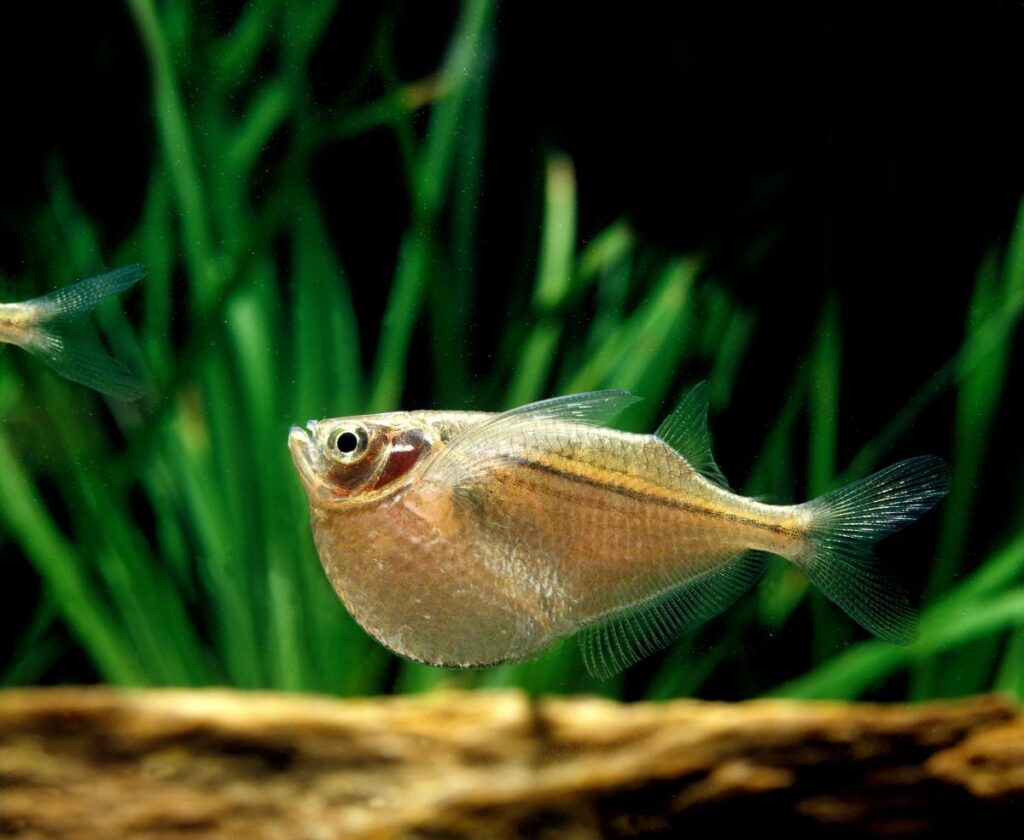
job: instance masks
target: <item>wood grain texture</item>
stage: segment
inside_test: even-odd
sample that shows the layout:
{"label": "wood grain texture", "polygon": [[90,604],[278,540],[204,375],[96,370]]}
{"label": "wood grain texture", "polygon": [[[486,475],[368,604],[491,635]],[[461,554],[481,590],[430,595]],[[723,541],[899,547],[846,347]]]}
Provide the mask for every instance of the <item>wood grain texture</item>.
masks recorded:
{"label": "wood grain texture", "polygon": [[769,701],[723,704],[683,701],[626,705],[592,698],[532,700],[517,692],[441,693],[415,697],[349,700],[211,690],[116,692],[101,688],[12,690],[0,693],[0,835],[13,837],[268,838],[658,837],[703,836],[725,830],[789,831],[791,836],[944,834],[954,830],[977,830],[995,818],[1019,818],[1024,809],[1024,718],[1012,704],[997,698],[897,706]]}

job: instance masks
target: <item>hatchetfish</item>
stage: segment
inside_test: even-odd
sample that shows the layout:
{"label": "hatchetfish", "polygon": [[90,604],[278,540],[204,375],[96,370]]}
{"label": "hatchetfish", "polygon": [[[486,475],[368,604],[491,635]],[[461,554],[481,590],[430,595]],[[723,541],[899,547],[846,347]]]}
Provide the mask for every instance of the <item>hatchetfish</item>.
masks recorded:
{"label": "hatchetfish", "polygon": [[596,676],[609,676],[677,639],[683,630],[722,611],[758,580],[768,553],[788,559],[850,616],[881,639],[907,644],[916,637],[916,618],[902,587],[872,556],[871,545],[933,507],[948,490],[948,467],[933,456],[914,457],[805,504],[772,505],[731,492],[711,455],[705,384],[693,389],[653,435],[621,432],[602,425],[637,398],[618,390],[554,398],[502,413],[415,411],[323,420],[290,429],[289,447],[308,499],[315,545],[330,582],[356,621],[385,647],[407,658],[441,667],[478,667],[526,659],[562,637],[577,633],[586,667]]}
{"label": "hatchetfish", "polygon": [[107,353],[84,322],[91,311],[104,300],[127,290],[145,275],[144,266],[130,265],[79,281],[40,297],[22,302],[0,303],[0,342],[19,346],[43,360],[60,375],[119,400],[133,400],[142,396],[145,390],[140,377]]}

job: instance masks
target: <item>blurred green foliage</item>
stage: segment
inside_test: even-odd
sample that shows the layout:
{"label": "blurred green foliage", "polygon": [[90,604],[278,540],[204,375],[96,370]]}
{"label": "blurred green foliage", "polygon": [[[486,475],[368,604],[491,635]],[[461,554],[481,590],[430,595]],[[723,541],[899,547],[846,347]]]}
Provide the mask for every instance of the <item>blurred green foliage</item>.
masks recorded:
{"label": "blurred green foliage", "polygon": [[[192,5],[127,0],[151,67],[153,116],[160,144],[138,226],[113,254],[102,255],[97,220],[85,217],[60,169],[54,169],[47,235],[62,244],[52,252],[51,286],[130,260],[148,264],[135,320],[113,303],[98,312],[102,331],[118,354],[148,372],[154,397],[137,405],[110,404],[8,353],[0,373],[0,540],[15,547],[43,580],[43,598],[3,667],[6,684],[39,680],[63,651],[54,628],[63,621],[104,680],[120,685],[232,685],[351,694],[421,690],[441,683],[468,686],[522,685],[533,691],[624,691],[623,678],[598,684],[587,676],[571,642],[528,664],[455,674],[394,661],[352,622],[326,583],[312,546],[305,505],[284,444],[291,421],[400,408],[414,330],[427,329],[437,406],[505,407],[553,394],[608,387],[631,389],[647,399],[629,419],[633,429],[652,429],[659,407],[678,396],[681,370],[708,370],[715,413],[727,411],[758,315],[739,305],[694,256],[663,254],[642,244],[622,221],[579,247],[574,164],[556,151],[548,155],[532,296],[509,304],[508,332],[482,389],[465,362],[473,289],[482,282],[474,259],[495,9],[493,0],[465,0],[437,75],[410,82],[399,80],[383,54],[373,59],[392,85],[370,104],[318,107],[309,95],[309,60],[336,10],[332,0],[301,4],[250,2],[228,33],[214,38],[193,17]],[[792,499],[799,487],[815,495],[882,465],[890,448],[940,394],[954,394],[953,490],[944,508],[919,642],[905,650],[874,640],[858,641],[844,616],[809,591],[800,575],[779,562],[757,592],[647,667],[637,693],[659,698],[696,693],[755,636],[780,632],[799,615],[812,622],[802,650],[787,649],[785,658],[807,669],[780,684],[752,683],[747,693],[854,698],[905,672],[912,696],[946,695],[999,687],[1024,698],[1024,529],[1008,527],[1009,541],[992,546],[970,529],[977,485],[1006,386],[1011,342],[1024,305],[1024,216],[1011,243],[980,266],[961,348],[841,471],[837,453],[843,338],[838,299],[828,299],[802,365],[788,373],[788,388],[743,489]],[[401,153],[411,213],[393,260],[394,273],[373,359],[365,359],[341,243],[333,243],[310,184],[312,159],[319,148],[382,128],[392,133]],[[183,58],[191,55],[210,77],[196,85]],[[268,159],[267,144],[288,129],[284,153]],[[258,69],[264,55],[274,54],[281,71],[268,76]],[[965,547],[985,556],[963,575]],[[258,168],[266,186],[256,199],[249,187]],[[592,313],[580,331],[576,311]]]}

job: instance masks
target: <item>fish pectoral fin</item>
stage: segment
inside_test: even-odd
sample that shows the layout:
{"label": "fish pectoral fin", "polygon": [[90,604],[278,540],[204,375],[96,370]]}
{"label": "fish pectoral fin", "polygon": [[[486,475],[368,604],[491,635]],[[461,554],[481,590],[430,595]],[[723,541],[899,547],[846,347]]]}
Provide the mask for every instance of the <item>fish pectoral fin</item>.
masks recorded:
{"label": "fish pectoral fin", "polygon": [[549,431],[553,422],[593,425],[603,425],[641,398],[621,390],[606,390],[564,396],[531,403],[499,414],[456,435],[424,472],[424,478],[454,485],[466,483],[487,471],[497,456],[519,454],[542,443],[545,430]]}
{"label": "fish pectoral fin", "polygon": [[709,619],[726,609],[754,585],[763,573],[767,555],[759,551],[749,550],[665,592],[581,630],[577,636],[585,666],[590,674],[601,679],[610,677],[643,658],[673,643],[686,629]]}
{"label": "fish pectoral fin", "polygon": [[654,434],[674,448],[698,473],[719,486],[728,489],[728,482],[713,457],[707,419],[708,413],[708,385],[705,380],[694,386],[683,398],[673,412],[667,416]]}

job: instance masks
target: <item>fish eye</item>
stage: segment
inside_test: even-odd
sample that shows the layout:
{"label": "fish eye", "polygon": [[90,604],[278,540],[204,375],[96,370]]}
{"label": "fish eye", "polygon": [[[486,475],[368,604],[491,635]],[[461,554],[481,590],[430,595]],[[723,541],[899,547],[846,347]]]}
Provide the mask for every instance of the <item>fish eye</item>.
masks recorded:
{"label": "fish eye", "polygon": [[329,447],[332,453],[337,459],[347,463],[352,463],[363,455],[368,447],[369,437],[366,429],[360,426],[355,426],[342,429],[335,434],[329,441]]}

